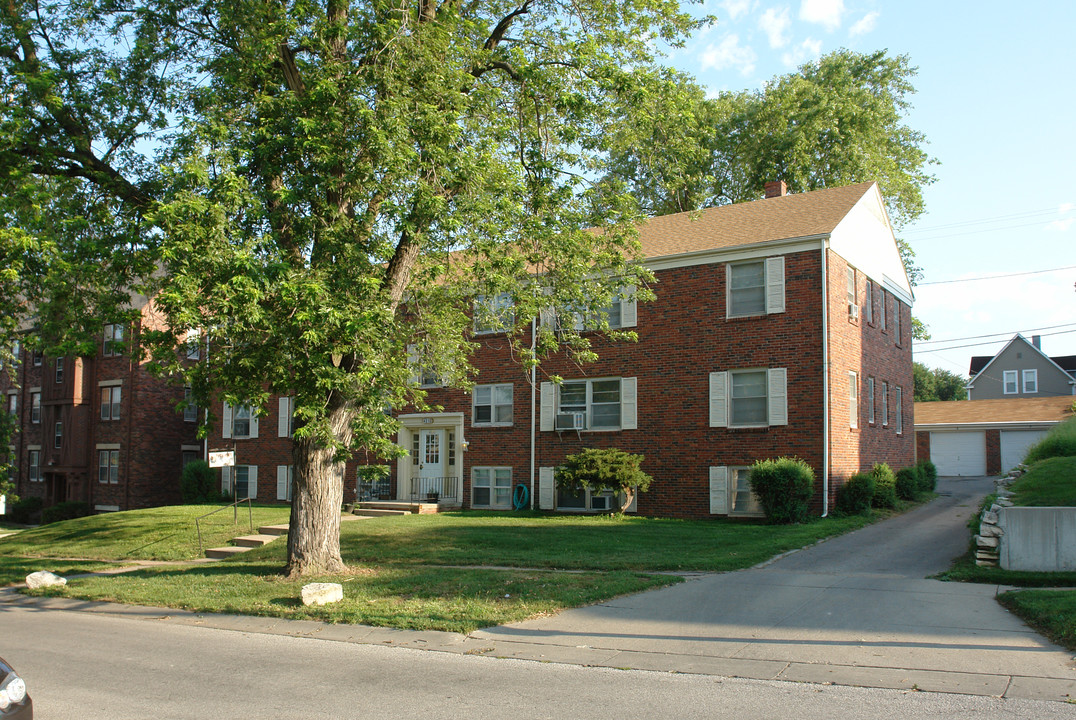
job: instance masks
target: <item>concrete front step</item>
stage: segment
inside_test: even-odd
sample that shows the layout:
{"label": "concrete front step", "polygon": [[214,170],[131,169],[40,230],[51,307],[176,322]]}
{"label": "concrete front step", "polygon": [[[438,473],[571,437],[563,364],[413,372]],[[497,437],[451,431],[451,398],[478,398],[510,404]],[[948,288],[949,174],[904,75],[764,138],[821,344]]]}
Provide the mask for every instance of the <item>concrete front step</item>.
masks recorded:
{"label": "concrete front step", "polygon": [[224,559],[249,551],[252,547],[230,546],[225,547],[211,548],[205,551],[206,558],[214,559]]}
{"label": "concrete front step", "polygon": [[258,532],[263,535],[268,535],[279,536],[288,534],[289,528],[289,524],[284,524],[260,526],[259,525]]}
{"label": "concrete front step", "polygon": [[410,510],[397,509],[365,508],[359,508],[353,509],[352,514],[363,517],[397,516],[413,514]]}
{"label": "concrete front step", "polygon": [[277,539],[280,535],[262,534],[251,535],[235,537],[232,542],[238,546],[250,548],[256,548],[267,544]]}

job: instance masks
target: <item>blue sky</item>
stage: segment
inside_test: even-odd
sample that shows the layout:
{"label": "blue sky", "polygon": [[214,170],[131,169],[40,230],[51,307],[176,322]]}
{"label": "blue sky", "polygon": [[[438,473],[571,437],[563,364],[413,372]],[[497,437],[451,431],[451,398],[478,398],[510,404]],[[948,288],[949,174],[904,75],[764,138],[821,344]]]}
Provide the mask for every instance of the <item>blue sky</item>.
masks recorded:
{"label": "blue sky", "polygon": [[[911,243],[926,277],[916,291],[914,314],[929,326],[933,341],[915,346],[916,360],[966,375],[971,355],[992,355],[1017,332],[1042,335],[1042,349],[1049,355],[1076,355],[1076,110],[1076,38],[1076,3],[1029,0],[1020,3],[956,0],[706,0],[703,12],[717,16],[718,22],[669,56],[670,63],[691,73],[712,92],[759,88],[769,77],[794,71],[800,64],[842,47],[862,52],[885,49],[892,55],[906,54],[919,69],[907,124],[927,136],[936,182],[924,190],[927,213],[900,233]],[[999,275],[1008,277],[969,281]]]}

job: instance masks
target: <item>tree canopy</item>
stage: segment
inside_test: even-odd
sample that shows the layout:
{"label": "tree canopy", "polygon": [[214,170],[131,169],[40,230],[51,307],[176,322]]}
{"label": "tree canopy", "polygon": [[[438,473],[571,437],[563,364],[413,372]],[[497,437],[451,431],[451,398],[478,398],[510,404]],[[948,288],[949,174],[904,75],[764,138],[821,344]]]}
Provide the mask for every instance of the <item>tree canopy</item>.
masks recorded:
{"label": "tree canopy", "polygon": [[[176,0],[93,0],[71,4],[11,0],[0,13],[0,213],[0,251],[5,259],[4,316],[36,324],[35,342],[52,353],[92,353],[102,322],[132,321],[131,293],[152,297],[169,325],[144,332],[139,343],[161,374],[191,385],[201,406],[211,398],[260,406],[275,392],[295,397],[295,484],[288,568],[294,574],[340,569],[338,526],[342,488],[331,467],[356,446],[390,456],[395,423],[384,407],[423,406],[423,393],[411,379],[416,366],[434,368],[454,386],[470,382],[470,330],[475,299],[507,295],[515,312],[502,314],[525,370],[560,348],[583,360],[594,357],[587,340],[569,327],[556,334],[543,329],[533,347],[526,327],[547,306],[599,316],[622,286],[635,286],[642,299],[650,297],[635,238],[636,204],[621,184],[592,182],[608,172],[607,133],[668,75],[657,63],[654,40],[674,45],[701,24],[670,0],[589,0],[438,2],[187,3]],[[207,335],[211,349],[193,367],[180,362],[177,347]]]}
{"label": "tree canopy", "polygon": [[919,362],[913,362],[914,402],[962,400],[967,399],[966,378],[961,375],[942,369],[932,369]]}

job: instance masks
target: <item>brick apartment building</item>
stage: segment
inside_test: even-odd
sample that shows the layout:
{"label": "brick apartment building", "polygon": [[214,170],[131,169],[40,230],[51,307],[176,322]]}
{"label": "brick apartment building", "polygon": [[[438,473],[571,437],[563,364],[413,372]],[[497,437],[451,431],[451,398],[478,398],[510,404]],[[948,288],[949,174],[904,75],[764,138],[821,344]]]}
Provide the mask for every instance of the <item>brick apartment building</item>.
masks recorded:
{"label": "brick apartment building", "polygon": [[[594,512],[612,507],[614,498],[556,492],[553,471],[566,455],[587,446],[612,447],[645,455],[643,467],[656,480],[631,509],[645,515],[679,517],[750,515],[759,511],[747,486],[747,468],[758,459],[795,455],[809,463],[816,473],[815,512],[827,512],[843,479],[880,461],[898,468],[915,462],[912,410],[911,290],[877,186],[873,182],[788,196],[782,183],[770,183],[766,199],[652,219],[639,230],[645,261],[657,277],[655,302],[635,303],[630,289],[610,309],[610,325],[636,330],[638,343],[593,342],[601,360],[582,367],[557,357],[543,364],[538,378],[527,378],[512,357],[506,336],[495,328],[475,329],[477,384],[471,393],[439,387],[437,377],[420,378],[431,405],[445,408],[440,412],[403,412],[398,442],[408,455],[393,463],[385,486],[359,492],[388,500],[434,500],[448,506],[510,510],[522,484],[533,508]],[[279,397],[265,409],[220,407],[221,424],[210,434],[212,447],[236,451],[236,467],[222,470],[222,488],[261,499],[291,499],[290,403]],[[346,500],[355,498],[356,465],[378,462],[364,457],[343,467]],[[554,374],[564,378],[560,385],[547,381]]]}
{"label": "brick apartment building", "polygon": [[50,358],[18,347],[16,354],[20,361],[0,370],[0,393],[6,398],[5,410],[15,416],[17,430],[8,449],[15,461],[13,475],[16,496],[42,498],[47,506],[66,501],[82,501],[99,513],[179,503],[179,480],[183,463],[203,456],[203,446],[197,438],[197,408],[177,413],[175,404],[184,398],[184,388],[172,386],[149,374],[135,351],[141,329],[160,322],[150,301],[138,297],[133,302],[142,319],[135,327],[104,324],[96,356]]}

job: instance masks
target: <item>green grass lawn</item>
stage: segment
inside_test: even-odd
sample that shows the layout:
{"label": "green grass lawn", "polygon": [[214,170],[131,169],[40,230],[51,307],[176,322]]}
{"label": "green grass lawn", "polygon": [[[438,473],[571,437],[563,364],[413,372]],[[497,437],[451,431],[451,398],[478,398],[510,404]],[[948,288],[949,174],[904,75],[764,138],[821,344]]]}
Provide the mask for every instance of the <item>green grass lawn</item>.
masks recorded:
{"label": "green grass lawn", "polygon": [[1076,506],[1076,456],[1048,458],[1033,464],[1024,475],[1014,481],[1011,487],[1014,504],[1021,506],[1060,506],[1069,507]]}
{"label": "green grass lawn", "polygon": [[38,571],[50,571],[57,575],[66,577],[74,574],[92,572],[114,566],[114,563],[94,561],[45,559],[35,558],[0,556],[0,587],[24,583],[26,575]]}
{"label": "green grass lawn", "polygon": [[1076,592],[1059,590],[1022,590],[1003,593],[998,598],[1002,605],[1014,612],[1032,627],[1056,643],[1076,652]]}
{"label": "green grass lawn", "polygon": [[[193,611],[250,614],[396,627],[464,632],[597,602],[622,594],[678,582],[680,578],[659,571],[714,571],[746,568],[779,554],[863,526],[880,515],[825,519],[791,527],[722,520],[689,521],[610,516],[557,516],[522,513],[460,512],[357,520],[341,524],[341,553],[350,570],[344,575],[292,581],[282,576],[287,546],[280,540],[231,560],[211,565],[147,568],[125,575],[76,579],[63,589],[37,591],[41,594],[189,609]],[[121,560],[136,557],[190,556],[190,537],[179,520],[204,508],[172,508],[97,516],[20,533],[18,545],[6,546],[0,538],[0,554],[35,551],[40,556],[74,556]],[[341,582],[345,589],[345,602],[319,608],[305,608],[300,601],[300,586],[311,581]],[[173,524],[161,528],[164,518],[173,518]],[[140,540],[139,531],[157,534]]]}
{"label": "green grass lawn", "polygon": [[[156,508],[95,515],[29,529],[0,539],[0,555],[9,556],[92,559],[112,561],[139,560],[192,560],[200,557],[195,518],[219,507],[205,504]],[[233,510],[227,509],[201,521],[204,548],[226,545],[233,537],[250,533],[246,506],[238,511],[238,523],[233,523]],[[255,506],[252,510],[255,532],[259,525],[287,523],[290,509],[282,506]]]}

